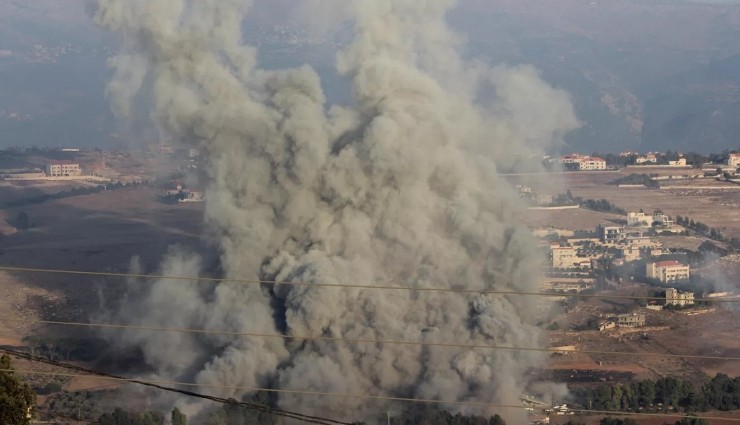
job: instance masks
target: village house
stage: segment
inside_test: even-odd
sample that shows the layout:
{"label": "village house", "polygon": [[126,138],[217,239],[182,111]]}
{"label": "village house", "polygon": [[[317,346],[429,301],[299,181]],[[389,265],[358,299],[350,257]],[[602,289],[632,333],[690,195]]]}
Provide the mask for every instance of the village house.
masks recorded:
{"label": "village house", "polygon": [[604,159],[596,157],[589,157],[582,159],[579,163],[579,170],[584,171],[589,171],[606,170],[607,166],[606,162]]}
{"label": "village house", "polygon": [[627,215],[627,227],[645,227],[650,226],[651,217],[643,212],[629,212]]}
{"label": "village house", "polygon": [[740,167],[740,153],[731,153],[728,158],[727,164],[731,167]]}
{"label": "village house", "polygon": [[657,158],[655,154],[653,153],[649,153],[644,156],[638,156],[635,161],[637,165],[638,164],[652,163],[653,164],[657,163]]}
{"label": "village house", "polygon": [[674,288],[666,288],[666,305],[671,305],[683,307],[689,305],[694,305],[694,293],[688,292],[683,292],[678,290]]}
{"label": "village house", "polygon": [[624,314],[617,316],[617,327],[639,327],[644,326],[646,322],[646,318],[645,314],[633,313],[629,314]]}

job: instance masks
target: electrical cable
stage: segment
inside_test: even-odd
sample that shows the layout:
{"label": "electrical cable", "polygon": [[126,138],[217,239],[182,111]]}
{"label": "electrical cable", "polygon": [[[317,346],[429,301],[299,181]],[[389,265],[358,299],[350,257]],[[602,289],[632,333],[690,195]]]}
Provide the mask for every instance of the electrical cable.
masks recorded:
{"label": "electrical cable", "polygon": [[[554,298],[570,297],[575,298],[613,299],[655,301],[665,301],[665,297],[637,296],[598,294],[570,294],[501,290],[486,290],[405,286],[358,284],[333,284],[296,281],[284,281],[236,278],[222,278],[144,274],[68,270],[20,267],[0,266],[0,271],[56,274],[86,276],[113,277],[137,279],[159,279],[219,283],[237,283],[253,285],[271,284],[276,285],[311,286],[317,287],[380,290],[413,291],[439,293],[450,293],[492,295],[525,296],[534,296]],[[740,303],[740,299],[717,298],[695,298],[694,302],[733,303]]]}
{"label": "electrical cable", "polygon": [[[143,380],[120,377],[72,365],[40,358],[32,358],[35,361],[73,370],[87,372],[83,374],[77,373],[49,372],[15,369],[0,369],[0,372],[13,372],[21,374],[32,374],[46,376],[77,377],[88,377],[92,374],[100,378],[143,385],[203,398],[211,399],[213,397],[169,387],[167,385],[209,388],[220,389],[237,389],[245,391],[260,391],[300,395],[321,396],[341,398],[356,398],[415,403],[458,405],[508,409],[531,409],[527,406],[493,403],[409,398],[363,394],[322,392],[316,391],[279,389],[192,383],[172,381],[159,381]],[[699,419],[740,422],[740,418],[700,416],[696,415],[661,413],[651,413],[579,409],[575,408],[571,411],[587,414],[602,414],[614,416],[626,415],[633,416],[641,416],[682,418],[687,417]],[[34,357],[27,354],[1,348],[0,351],[24,358]],[[341,421],[328,420],[335,424],[352,425]],[[221,399],[229,403],[229,399]],[[325,417],[320,420],[327,420]]]}
{"label": "electrical cable", "polygon": [[[152,326],[92,323],[40,320],[25,320],[25,323],[45,324],[45,325],[134,330],[161,332],[224,335],[240,337],[248,337],[316,341],[353,343],[368,344],[380,344],[458,348],[516,351],[532,351],[554,353],[568,352],[595,355],[614,355],[694,359],[736,361],[740,361],[740,357],[716,356],[665,353],[645,352],[632,352],[597,350],[566,350],[555,348],[504,346],[477,344],[463,344],[436,342],[393,340],[315,336],[289,335],[249,332],[226,331],[184,328],[173,328]],[[0,317],[5,320],[16,320],[8,317]]]}
{"label": "electrical cable", "polygon": [[[126,378],[66,363],[50,360],[13,350],[0,347],[0,352],[4,352],[19,358],[85,373],[71,373],[49,372],[15,369],[0,369],[1,372],[47,376],[78,377],[87,377],[94,376],[100,379],[132,383],[189,396],[205,399],[225,404],[235,405],[247,408],[320,425],[353,425],[349,423],[321,417],[302,414],[286,410],[273,408],[259,404],[254,403],[240,402],[236,400],[196,393],[191,391],[168,387],[168,385],[194,386],[216,388],[227,388],[236,389],[236,387],[209,385],[201,385],[189,383],[183,383],[160,381],[150,381]],[[269,389],[252,388],[254,389],[245,389],[245,391],[266,391]]]}

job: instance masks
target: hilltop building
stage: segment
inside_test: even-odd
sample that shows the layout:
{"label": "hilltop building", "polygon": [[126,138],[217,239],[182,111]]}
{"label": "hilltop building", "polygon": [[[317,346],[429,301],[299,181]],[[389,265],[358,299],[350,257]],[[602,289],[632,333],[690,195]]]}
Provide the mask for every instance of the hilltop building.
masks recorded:
{"label": "hilltop building", "polygon": [[81,176],[82,172],[79,164],[71,161],[63,160],[59,160],[50,162],[46,167],[46,175],[50,177],[58,177],[77,176]]}
{"label": "hilltop building", "polygon": [[689,280],[690,274],[690,268],[688,265],[684,265],[675,260],[668,260],[670,261],[651,262],[647,263],[646,268],[646,274],[648,278],[658,279],[660,282],[664,283]]}
{"label": "hilltop building", "polygon": [[689,305],[694,305],[694,293],[680,291],[674,288],[668,288],[666,291],[666,305],[671,305],[683,307]]}
{"label": "hilltop building", "polygon": [[605,160],[601,158],[595,157],[588,157],[583,159],[579,163],[579,170],[584,171],[606,170],[607,165]]}
{"label": "hilltop building", "polygon": [[652,163],[653,164],[657,163],[657,159],[656,155],[652,153],[649,153],[644,156],[638,156],[635,161],[637,165],[638,164]]}

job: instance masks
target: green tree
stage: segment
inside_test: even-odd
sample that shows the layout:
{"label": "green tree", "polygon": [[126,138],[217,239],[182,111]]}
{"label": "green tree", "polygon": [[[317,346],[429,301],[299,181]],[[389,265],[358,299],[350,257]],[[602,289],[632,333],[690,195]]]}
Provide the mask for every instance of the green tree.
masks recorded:
{"label": "green tree", "polygon": [[19,378],[9,371],[12,370],[11,359],[7,354],[0,357],[0,398],[0,424],[26,425],[29,424],[34,415],[35,403],[35,395],[29,385],[21,382]]}
{"label": "green tree", "polygon": [[183,413],[179,411],[179,409],[175,407],[172,411],[171,414],[171,419],[172,425],[187,425],[187,417]]}

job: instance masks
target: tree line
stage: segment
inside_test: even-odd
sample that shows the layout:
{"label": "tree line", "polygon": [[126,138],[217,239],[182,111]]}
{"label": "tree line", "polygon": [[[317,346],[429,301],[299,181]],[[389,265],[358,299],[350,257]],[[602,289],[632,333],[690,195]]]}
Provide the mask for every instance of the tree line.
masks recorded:
{"label": "tree line", "polygon": [[677,411],[692,412],[714,410],[726,411],[740,409],[740,377],[732,378],[724,374],[719,374],[700,385],[696,385],[690,381],[674,377],[662,378],[656,381],[646,380],[622,384],[600,386],[593,389],[580,389],[575,392],[578,402],[582,404],[589,409],[613,411],[662,411],[670,406]]}
{"label": "tree line", "polygon": [[[631,418],[621,418],[605,417],[600,421],[599,425],[639,425],[638,422]],[[670,423],[664,423],[664,425],[709,425],[709,422],[707,420],[694,417],[688,415],[672,424]],[[584,424],[572,421],[568,421],[563,425],[584,425]]]}

